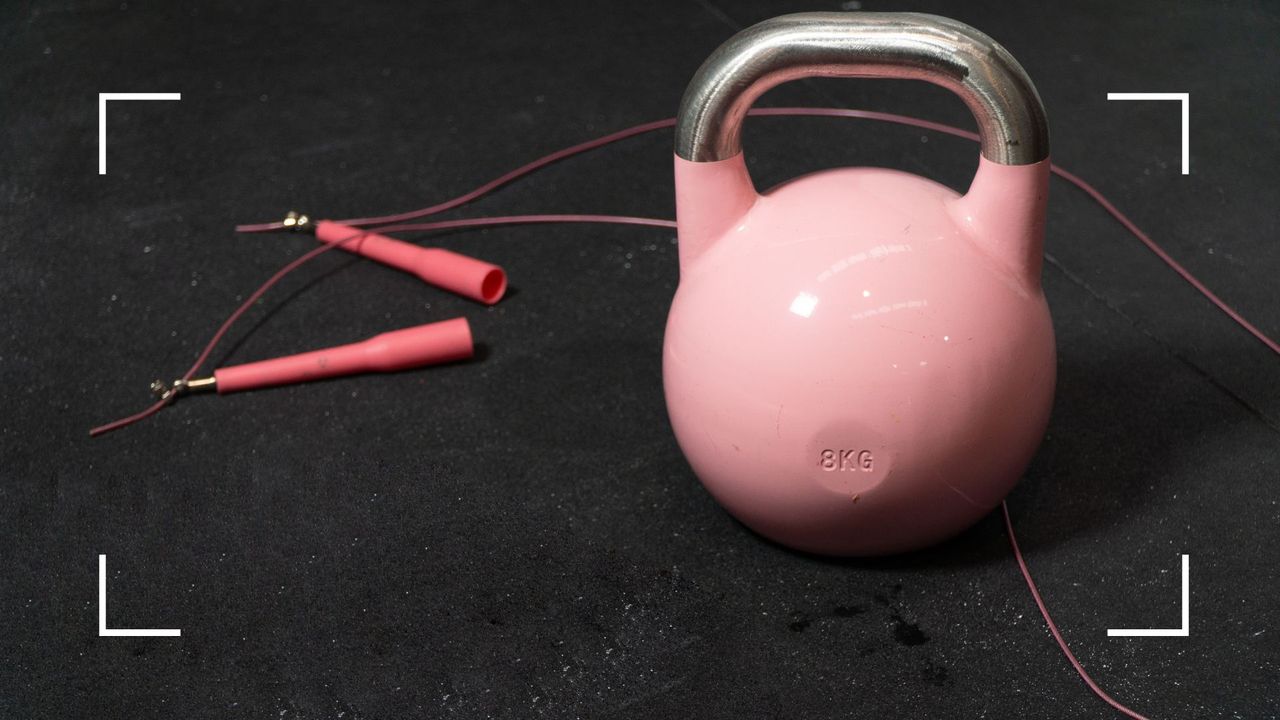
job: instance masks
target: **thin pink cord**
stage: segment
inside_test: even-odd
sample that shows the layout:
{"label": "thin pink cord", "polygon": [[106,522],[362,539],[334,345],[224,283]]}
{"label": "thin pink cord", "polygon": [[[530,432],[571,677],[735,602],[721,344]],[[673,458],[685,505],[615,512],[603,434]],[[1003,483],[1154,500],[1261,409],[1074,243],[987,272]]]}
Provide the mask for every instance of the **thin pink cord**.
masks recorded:
{"label": "thin pink cord", "polygon": [[[459,207],[519,178],[557,161],[643,133],[674,126],[675,118],[635,126],[552,153],[520,167],[453,199],[427,208],[400,214],[343,220],[348,225],[381,225],[425,217]],[[1081,189],[1113,216],[1161,260],[1234,321],[1279,355],[1280,345],[1236,312],[1166,252],[1092,186],[1077,176],[1053,163],[1052,172]],[[379,228],[378,232],[419,231],[504,224],[547,222],[611,222],[666,227],[675,227],[674,221],[647,218],[592,215],[544,215],[465,219]],[[1054,622],[1040,594],[1018,545],[1006,503],[1001,505],[1007,531],[1016,560],[1036,604],[1059,647],[1091,691],[1118,711],[1137,720],[1147,719],[1113,699],[1094,681],[1071,651]],[[943,124],[896,114],[840,108],[798,108],[757,108],[748,113],[753,116],[802,116],[859,118],[894,123],[931,130],[976,141],[980,137],[975,133]],[[263,294],[287,274],[311,259],[363,234],[359,233],[350,238],[310,251],[282,268],[265,283],[224,322],[184,378],[189,380],[230,327]],[[129,425],[156,413],[172,400],[163,400],[139,413],[93,429],[90,434],[97,435]],[[237,232],[265,232],[284,228],[283,222],[236,226]]]}
{"label": "thin pink cord", "polygon": [[1115,218],[1161,260],[1178,274],[1187,282],[1229,317],[1274,352],[1280,355],[1280,344],[1264,333],[1222,300],[1183,266],[1175,260],[1170,255],[1120,211],[1098,190],[1082,179],[1066,170],[1055,165],[1051,167],[1054,173],[1081,189]]}
{"label": "thin pink cord", "polygon": [[[342,224],[357,226],[368,226],[402,222],[436,214],[459,207],[487,194],[519,178],[560,160],[615,142],[648,132],[674,126],[675,119],[671,118],[638,125],[557,151],[530,162],[453,199],[419,210],[390,215],[338,220]],[[284,227],[282,222],[267,223],[236,226],[235,231],[248,233],[273,231]]]}
{"label": "thin pink cord", "polygon": [[1015,558],[1031,593],[1050,631],[1063,653],[1082,679],[1096,695],[1123,714],[1136,720],[1149,720],[1146,717],[1134,711],[1115,700],[1096,684],[1069,648],[1065,640],[1050,615],[1049,611],[1040,594],[1019,547],[1006,503],[1002,501],[1001,506],[1006,528]]}

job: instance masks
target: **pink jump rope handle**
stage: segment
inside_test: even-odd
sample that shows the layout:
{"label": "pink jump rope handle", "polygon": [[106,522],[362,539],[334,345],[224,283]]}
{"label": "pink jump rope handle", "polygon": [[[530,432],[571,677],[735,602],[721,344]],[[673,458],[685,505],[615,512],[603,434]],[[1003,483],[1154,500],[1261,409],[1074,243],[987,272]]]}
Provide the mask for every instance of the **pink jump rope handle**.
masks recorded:
{"label": "pink jump rope handle", "polygon": [[388,372],[472,358],[474,350],[469,324],[465,318],[457,318],[381,334],[360,342],[258,362],[215,369],[216,389],[219,394],[366,372]]}
{"label": "pink jump rope handle", "polygon": [[443,249],[422,247],[374,233],[351,239],[362,231],[333,221],[319,221],[315,227],[315,235],[321,242],[340,243],[339,248],[413,274],[428,283],[486,304],[494,304],[504,295],[507,284],[506,275],[501,267]]}

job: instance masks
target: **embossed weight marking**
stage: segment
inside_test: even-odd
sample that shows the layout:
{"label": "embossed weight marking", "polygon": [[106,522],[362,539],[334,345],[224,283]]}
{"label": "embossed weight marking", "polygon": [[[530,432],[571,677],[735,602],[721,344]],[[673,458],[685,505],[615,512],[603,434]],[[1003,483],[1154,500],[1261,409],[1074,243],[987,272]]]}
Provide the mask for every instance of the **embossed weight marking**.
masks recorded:
{"label": "embossed weight marking", "polygon": [[825,449],[820,454],[819,465],[826,472],[872,472],[874,468],[874,457],[870,450],[862,449],[843,449],[839,450]]}

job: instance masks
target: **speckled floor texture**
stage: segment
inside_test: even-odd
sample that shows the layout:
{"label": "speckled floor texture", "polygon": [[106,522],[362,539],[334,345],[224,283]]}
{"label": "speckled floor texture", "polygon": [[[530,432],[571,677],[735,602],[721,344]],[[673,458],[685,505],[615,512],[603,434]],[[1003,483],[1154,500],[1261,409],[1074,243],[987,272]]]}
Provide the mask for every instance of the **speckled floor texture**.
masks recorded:
{"label": "speckled floor texture", "polygon": [[[174,2],[11,2],[0,20],[0,388],[0,718],[1103,718],[1117,716],[1086,689],[1053,642],[1016,569],[998,513],[943,545],[902,557],[843,561],[800,555],[756,537],[714,504],[685,463],[665,418],[660,339],[677,277],[673,232],[641,227],[543,226],[446,233],[430,241],[505,265],[514,290],[488,309],[351,256],[321,258],[268,295],[213,356],[217,363],[244,362],[357,339],[395,328],[462,315],[471,320],[484,357],[467,364],[182,402],[139,426],[91,441],[87,428],[145,406],[149,381],[181,373],[228,312],[275,269],[312,246],[304,236],[234,236],[233,223],[274,220],[291,208],[339,218],[421,207],[455,195],[539,155],[637,123],[670,116],[699,63],[735,30],[781,12],[839,7],[795,2]],[[1116,698],[1153,718],[1277,718],[1280,709],[1280,361],[1197,294],[1075,188],[1053,181],[1044,279],[1059,342],[1058,393],[1048,436],[1009,504],[1031,568],[1078,658]],[[1185,265],[1266,332],[1279,336],[1280,6],[1259,2],[865,3],[869,10],[913,9],[955,16],[1002,41],[1034,77],[1050,114],[1055,160],[1096,184]],[[754,119],[744,134],[750,165],[760,188],[824,166],[877,165],[910,170],[964,190],[978,160],[974,144],[934,133],[847,119]],[[588,212],[673,217],[670,132],[658,132],[572,159],[452,215]],[[760,103],[882,109],[973,127],[965,107],[944,89],[907,82],[810,80],[770,91]],[[1107,638],[1106,628],[1177,626],[1180,553],[1191,556],[1191,635],[1185,638]],[[1106,92],[1190,92],[1192,174],[1181,176],[1177,103],[1107,102]],[[181,628],[181,638],[103,638],[97,634],[97,555],[107,554],[111,627]],[[111,103],[107,176],[97,175],[97,93],[182,92],[180,102]]]}

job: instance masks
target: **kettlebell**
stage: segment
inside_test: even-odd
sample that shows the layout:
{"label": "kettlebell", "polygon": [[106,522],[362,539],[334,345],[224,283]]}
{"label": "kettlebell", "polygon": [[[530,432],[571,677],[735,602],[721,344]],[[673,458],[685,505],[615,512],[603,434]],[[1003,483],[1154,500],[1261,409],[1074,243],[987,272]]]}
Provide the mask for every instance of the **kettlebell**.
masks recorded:
{"label": "kettlebell", "polygon": [[[923,14],[854,12],[789,14],[750,27],[725,42],[698,70],[682,99],[676,126],[675,171],[680,277],[665,331],[663,367],[666,403],[677,441],[696,475],[718,502],[749,528],[783,545],[813,553],[844,556],[882,555],[918,549],[955,535],[996,507],[1025,471],[1046,429],[1054,391],[1056,352],[1051,320],[1040,282],[1049,163],[1046,114],[1035,88],[1015,59],[991,38],[958,21]],[[841,168],[804,175],[762,194],[756,191],[745,165],[739,131],[750,106],[764,91],[783,82],[811,76],[923,79],[959,94],[978,122],[981,151],[977,172],[964,196],[921,176],[881,168]]]}

